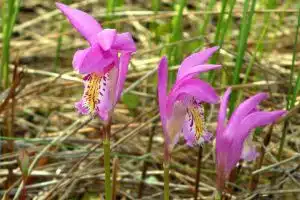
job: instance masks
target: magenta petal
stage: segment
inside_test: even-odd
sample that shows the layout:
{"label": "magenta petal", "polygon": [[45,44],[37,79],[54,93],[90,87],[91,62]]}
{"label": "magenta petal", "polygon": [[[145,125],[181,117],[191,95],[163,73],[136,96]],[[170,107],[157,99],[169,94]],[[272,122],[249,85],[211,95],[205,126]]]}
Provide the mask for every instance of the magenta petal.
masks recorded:
{"label": "magenta petal", "polygon": [[74,55],[72,63],[73,67],[76,71],[80,71],[80,69],[85,58],[87,53],[90,51],[90,48],[87,48],[83,50],[77,50]]}
{"label": "magenta petal", "polygon": [[245,117],[241,122],[239,127],[242,131],[242,134],[240,134],[240,137],[244,138],[248,136],[249,132],[253,129],[257,127],[264,126],[270,124],[274,122],[287,112],[286,111],[280,110],[278,111],[266,112],[262,111],[254,112]]}
{"label": "magenta petal", "polygon": [[[163,124],[163,128],[167,127],[166,126],[166,112],[167,94],[167,90],[168,72],[168,62],[166,57],[163,57],[160,62],[158,68],[158,92],[159,108],[161,120]],[[164,131],[166,131],[165,129]]]}
{"label": "magenta petal", "polygon": [[263,100],[269,97],[268,96],[266,93],[259,93],[249,98],[239,105],[233,113],[228,124],[229,124],[230,128],[238,125],[241,120],[251,112],[256,109],[257,105]]}
{"label": "magenta petal", "polygon": [[184,59],[182,63],[181,64],[180,69],[179,67],[177,76],[180,77],[181,77],[184,72],[190,68],[193,68],[194,66],[201,65],[207,62],[209,58],[213,55],[214,52],[218,50],[219,47],[211,47],[213,48],[208,48],[193,54]]}
{"label": "magenta petal", "polygon": [[56,3],[57,8],[61,10],[63,13],[68,19],[75,29],[84,37],[88,40],[91,45],[96,43],[97,41],[97,33],[101,31],[102,29],[100,24],[91,16],[84,12],[70,7],[61,3]]}
{"label": "magenta petal", "polygon": [[116,94],[115,92],[116,97],[115,102],[119,100],[121,93],[123,89],[126,77],[128,70],[128,66],[130,61],[131,55],[130,53],[121,53],[120,57],[119,66],[119,71],[117,83],[116,88]]}
{"label": "magenta petal", "polygon": [[188,120],[185,120],[182,128],[183,135],[186,141],[186,144],[191,147],[195,145],[193,144],[196,144],[196,140],[195,133],[191,131],[190,124]]}
{"label": "magenta petal", "polygon": [[252,161],[256,159],[259,155],[259,154],[256,150],[256,148],[252,141],[252,140],[251,136],[247,136],[249,137],[245,140],[243,149],[241,155],[241,159],[242,159],[246,161]]}
{"label": "magenta petal", "polygon": [[104,51],[106,51],[110,49],[116,38],[117,34],[116,30],[114,29],[106,29],[102,30],[102,31],[98,33],[97,38],[98,36],[98,42],[100,46],[101,46]]}
{"label": "magenta petal", "polygon": [[197,79],[186,79],[181,81],[181,80],[176,83],[175,84],[169,95],[167,103],[167,115],[169,116],[172,112],[172,106],[176,100],[182,96],[183,95],[189,95],[202,102],[213,103],[217,103],[219,99],[218,95],[216,93],[212,87],[207,83],[204,81]]}
{"label": "magenta petal", "polygon": [[131,52],[136,52],[136,46],[134,40],[132,38],[131,34],[128,32],[124,33],[118,34],[117,35],[115,42],[112,47],[113,48],[117,50],[119,50]]}
{"label": "magenta petal", "polygon": [[205,72],[216,69],[221,68],[221,65],[215,65],[205,64],[203,65],[199,65],[192,67],[188,68],[185,70],[183,71],[182,69],[181,73],[179,73],[180,71],[179,69],[177,75],[177,80],[187,77],[192,78],[198,74],[204,72]]}
{"label": "magenta petal", "polygon": [[231,88],[228,88],[224,94],[221,100],[221,102],[218,117],[217,130],[216,132],[217,136],[223,132],[225,128],[226,123],[225,125],[227,111],[227,107],[229,99],[231,92]]}
{"label": "magenta petal", "polygon": [[84,50],[80,50],[75,53],[73,60],[73,64],[74,68],[79,70],[78,71],[82,74],[87,74],[96,72],[97,73],[103,73],[107,67],[113,64],[114,60],[113,56],[108,56],[104,57],[103,53],[99,46],[98,45],[94,45]]}
{"label": "magenta petal", "polygon": [[79,113],[85,115],[89,114],[89,112],[87,108],[83,106],[83,102],[81,99],[80,101],[75,103],[75,107]]}

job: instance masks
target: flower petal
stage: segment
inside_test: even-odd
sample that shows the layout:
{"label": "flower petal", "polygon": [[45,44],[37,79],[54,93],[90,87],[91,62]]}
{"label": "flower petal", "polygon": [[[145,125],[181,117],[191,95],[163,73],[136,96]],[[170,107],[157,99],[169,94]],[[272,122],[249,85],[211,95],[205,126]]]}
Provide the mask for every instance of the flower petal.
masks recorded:
{"label": "flower petal", "polygon": [[104,53],[98,45],[94,45],[86,49],[77,51],[74,56],[73,61],[73,65],[74,69],[78,70],[80,74],[99,73],[103,73],[107,67],[108,67],[114,63],[114,57],[111,55],[105,55]]}
{"label": "flower petal", "polygon": [[131,52],[136,52],[136,46],[134,41],[130,33],[128,32],[124,33],[118,34],[117,35],[115,42],[112,47],[113,48],[117,50],[121,50]]}
{"label": "flower petal", "polygon": [[226,122],[227,107],[229,99],[231,92],[231,88],[228,88],[224,94],[221,100],[221,102],[218,117],[217,129],[216,134],[217,136],[223,132],[225,128]]}
{"label": "flower petal", "polygon": [[115,90],[117,79],[118,73],[118,69],[115,67],[114,67],[104,75],[102,79],[103,81],[101,82],[100,91],[99,101],[97,104],[96,111],[101,118],[102,120],[106,121],[108,120],[111,113],[114,108],[115,104],[114,105],[115,94]]}
{"label": "flower petal", "polygon": [[193,54],[184,59],[182,63],[181,64],[180,68],[178,70],[177,77],[182,77],[186,70],[190,69],[188,68],[193,68],[194,66],[201,65],[207,62],[210,57],[211,57],[213,53],[219,49],[219,47],[215,46],[217,47],[208,48]]}
{"label": "flower petal", "polygon": [[188,68],[184,71],[180,71],[182,72],[180,74],[178,69],[177,77],[177,81],[179,80],[187,77],[188,78],[192,78],[196,76],[196,75],[200,73],[205,72],[216,69],[221,68],[221,65],[213,65],[209,64],[205,64],[203,65],[199,65],[192,67]]}
{"label": "flower petal", "polygon": [[246,161],[252,161],[256,159],[259,155],[259,154],[256,150],[256,146],[254,144],[252,140],[252,136],[250,134],[245,141],[244,144],[244,145],[241,156],[241,160],[242,159]]}
{"label": "flower petal", "polygon": [[248,136],[252,129],[256,128],[257,127],[264,126],[272,123],[278,119],[283,115],[287,112],[286,111],[280,110],[278,111],[274,111],[270,112],[260,111],[254,112],[245,117],[241,122],[240,126],[239,126],[242,131],[242,134],[240,134],[240,137],[244,138]]}
{"label": "flower petal", "polygon": [[83,105],[83,101],[81,99],[80,101],[75,103],[75,107],[79,113],[85,115],[89,114],[89,110]]}
{"label": "flower petal", "polygon": [[126,77],[128,71],[128,67],[131,57],[131,53],[121,53],[120,58],[119,65],[119,69],[118,78],[117,82],[115,96],[116,94],[115,104],[119,99],[123,89]]}
{"label": "flower petal", "polygon": [[[160,115],[163,126],[164,130],[166,126],[166,117],[167,91],[168,72],[168,62],[166,57],[163,57],[160,62],[158,66],[158,93],[159,107]],[[166,132],[166,130],[163,131]]]}
{"label": "flower petal", "polygon": [[75,29],[87,40],[88,40],[91,45],[96,43],[97,41],[97,33],[101,31],[102,29],[101,25],[91,16],[84,12],[70,7],[61,3],[56,3],[57,8],[61,10],[62,12],[68,19]]}
{"label": "flower petal", "polygon": [[256,109],[257,105],[263,100],[267,98],[269,96],[265,93],[259,93],[249,98],[239,105],[233,113],[229,121],[228,125],[229,127],[227,128],[233,128],[238,125],[241,121],[245,117],[251,112]]}
{"label": "flower petal", "polygon": [[197,100],[202,101],[200,102],[216,103],[219,99],[218,95],[217,95],[212,86],[211,86],[207,83],[204,81],[197,79],[183,79],[185,80],[181,80],[174,84],[174,85],[168,97],[167,104],[167,114],[169,117],[172,113],[172,106],[176,100],[184,96],[188,95],[193,97]]}
{"label": "flower petal", "polygon": [[187,107],[187,111],[185,116],[185,120],[183,126],[182,131],[186,140],[187,144],[187,145],[192,146],[196,144],[202,145],[205,142],[210,140],[212,135],[211,134],[207,132],[207,130],[204,117],[204,109],[203,105],[194,101]]}
{"label": "flower petal", "polygon": [[100,46],[101,46],[104,51],[106,51],[110,49],[112,45],[115,41],[117,34],[116,30],[114,29],[106,29],[102,30],[102,31],[98,33],[97,38],[98,36],[98,42]]}
{"label": "flower petal", "polygon": [[169,146],[170,149],[172,149],[178,141],[179,136],[182,129],[185,118],[186,108],[182,102],[178,101],[174,103],[173,110],[172,114],[173,113],[171,117],[167,119],[166,125],[167,137],[165,137],[166,141]]}
{"label": "flower petal", "polygon": [[90,48],[88,48],[81,50],[77,50],[74,55],[72,64],[74,69],[77,71],[79,71],[79,69],[80,69],[85,58],[87,53],[90,51]]}

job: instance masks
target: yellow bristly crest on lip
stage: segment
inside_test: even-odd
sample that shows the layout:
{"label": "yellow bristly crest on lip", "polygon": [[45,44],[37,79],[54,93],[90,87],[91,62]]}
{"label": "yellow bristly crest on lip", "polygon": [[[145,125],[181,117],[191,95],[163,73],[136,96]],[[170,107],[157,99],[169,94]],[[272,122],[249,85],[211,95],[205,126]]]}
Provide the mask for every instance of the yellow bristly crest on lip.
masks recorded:
{"label": "yellow bristly crest on lip", "polygon": [[194,106],[188,108],[188,110],[190,113],[192,117],[193,123],[194,123],[193,125],[195,129],[195,137],[197,141],[200,139],[200,138],[204,133],[206,129],[205,125],[204,116],[204,110],[202,105],[200,105],[199,108],[198,108]]}
{"label": "yellow bristly crest on lip", "polygon": [[101,86],[101,82],[102,76],[97,75],[96,73],[91,73],[93,74],[88,75],[86,82],[86,88],[84,94],[84,99],[85,99],[84,103],[86,107],[89,111],[90,113],[94,112],[95,108],[96,108],[96,104],[100,101],[99,97]]}

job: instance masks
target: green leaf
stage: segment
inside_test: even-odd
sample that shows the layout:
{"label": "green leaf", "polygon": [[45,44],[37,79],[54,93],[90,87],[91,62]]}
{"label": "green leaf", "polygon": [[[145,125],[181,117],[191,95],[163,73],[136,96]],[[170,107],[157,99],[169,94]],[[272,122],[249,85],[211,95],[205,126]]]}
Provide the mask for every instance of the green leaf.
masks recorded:
{"label": "green leaf", "polygon": [[136,95],[127,93],[128,94],[124,94],[122,98],[123,102],[126,104],[129,109],[133,109],[137,108],[140,102],[138,97]]}

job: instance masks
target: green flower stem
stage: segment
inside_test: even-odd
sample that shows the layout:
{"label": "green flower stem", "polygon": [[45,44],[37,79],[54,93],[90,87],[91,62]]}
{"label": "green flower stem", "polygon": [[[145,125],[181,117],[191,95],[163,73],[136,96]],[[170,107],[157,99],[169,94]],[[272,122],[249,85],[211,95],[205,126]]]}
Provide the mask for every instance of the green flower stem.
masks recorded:
{"label": "green flower stem", "polygon": [[169,200],[169,161],[165,161],[164,164],[164,200]]}
{"label": "green flower stem", "polygon": [[104,160],[105,178],[105,199],[107,200],[111,200],[112,195],[111,194],[111,187],[110,170],[110,141],[108,137],[107,136],[103,142],[104,154]]}

